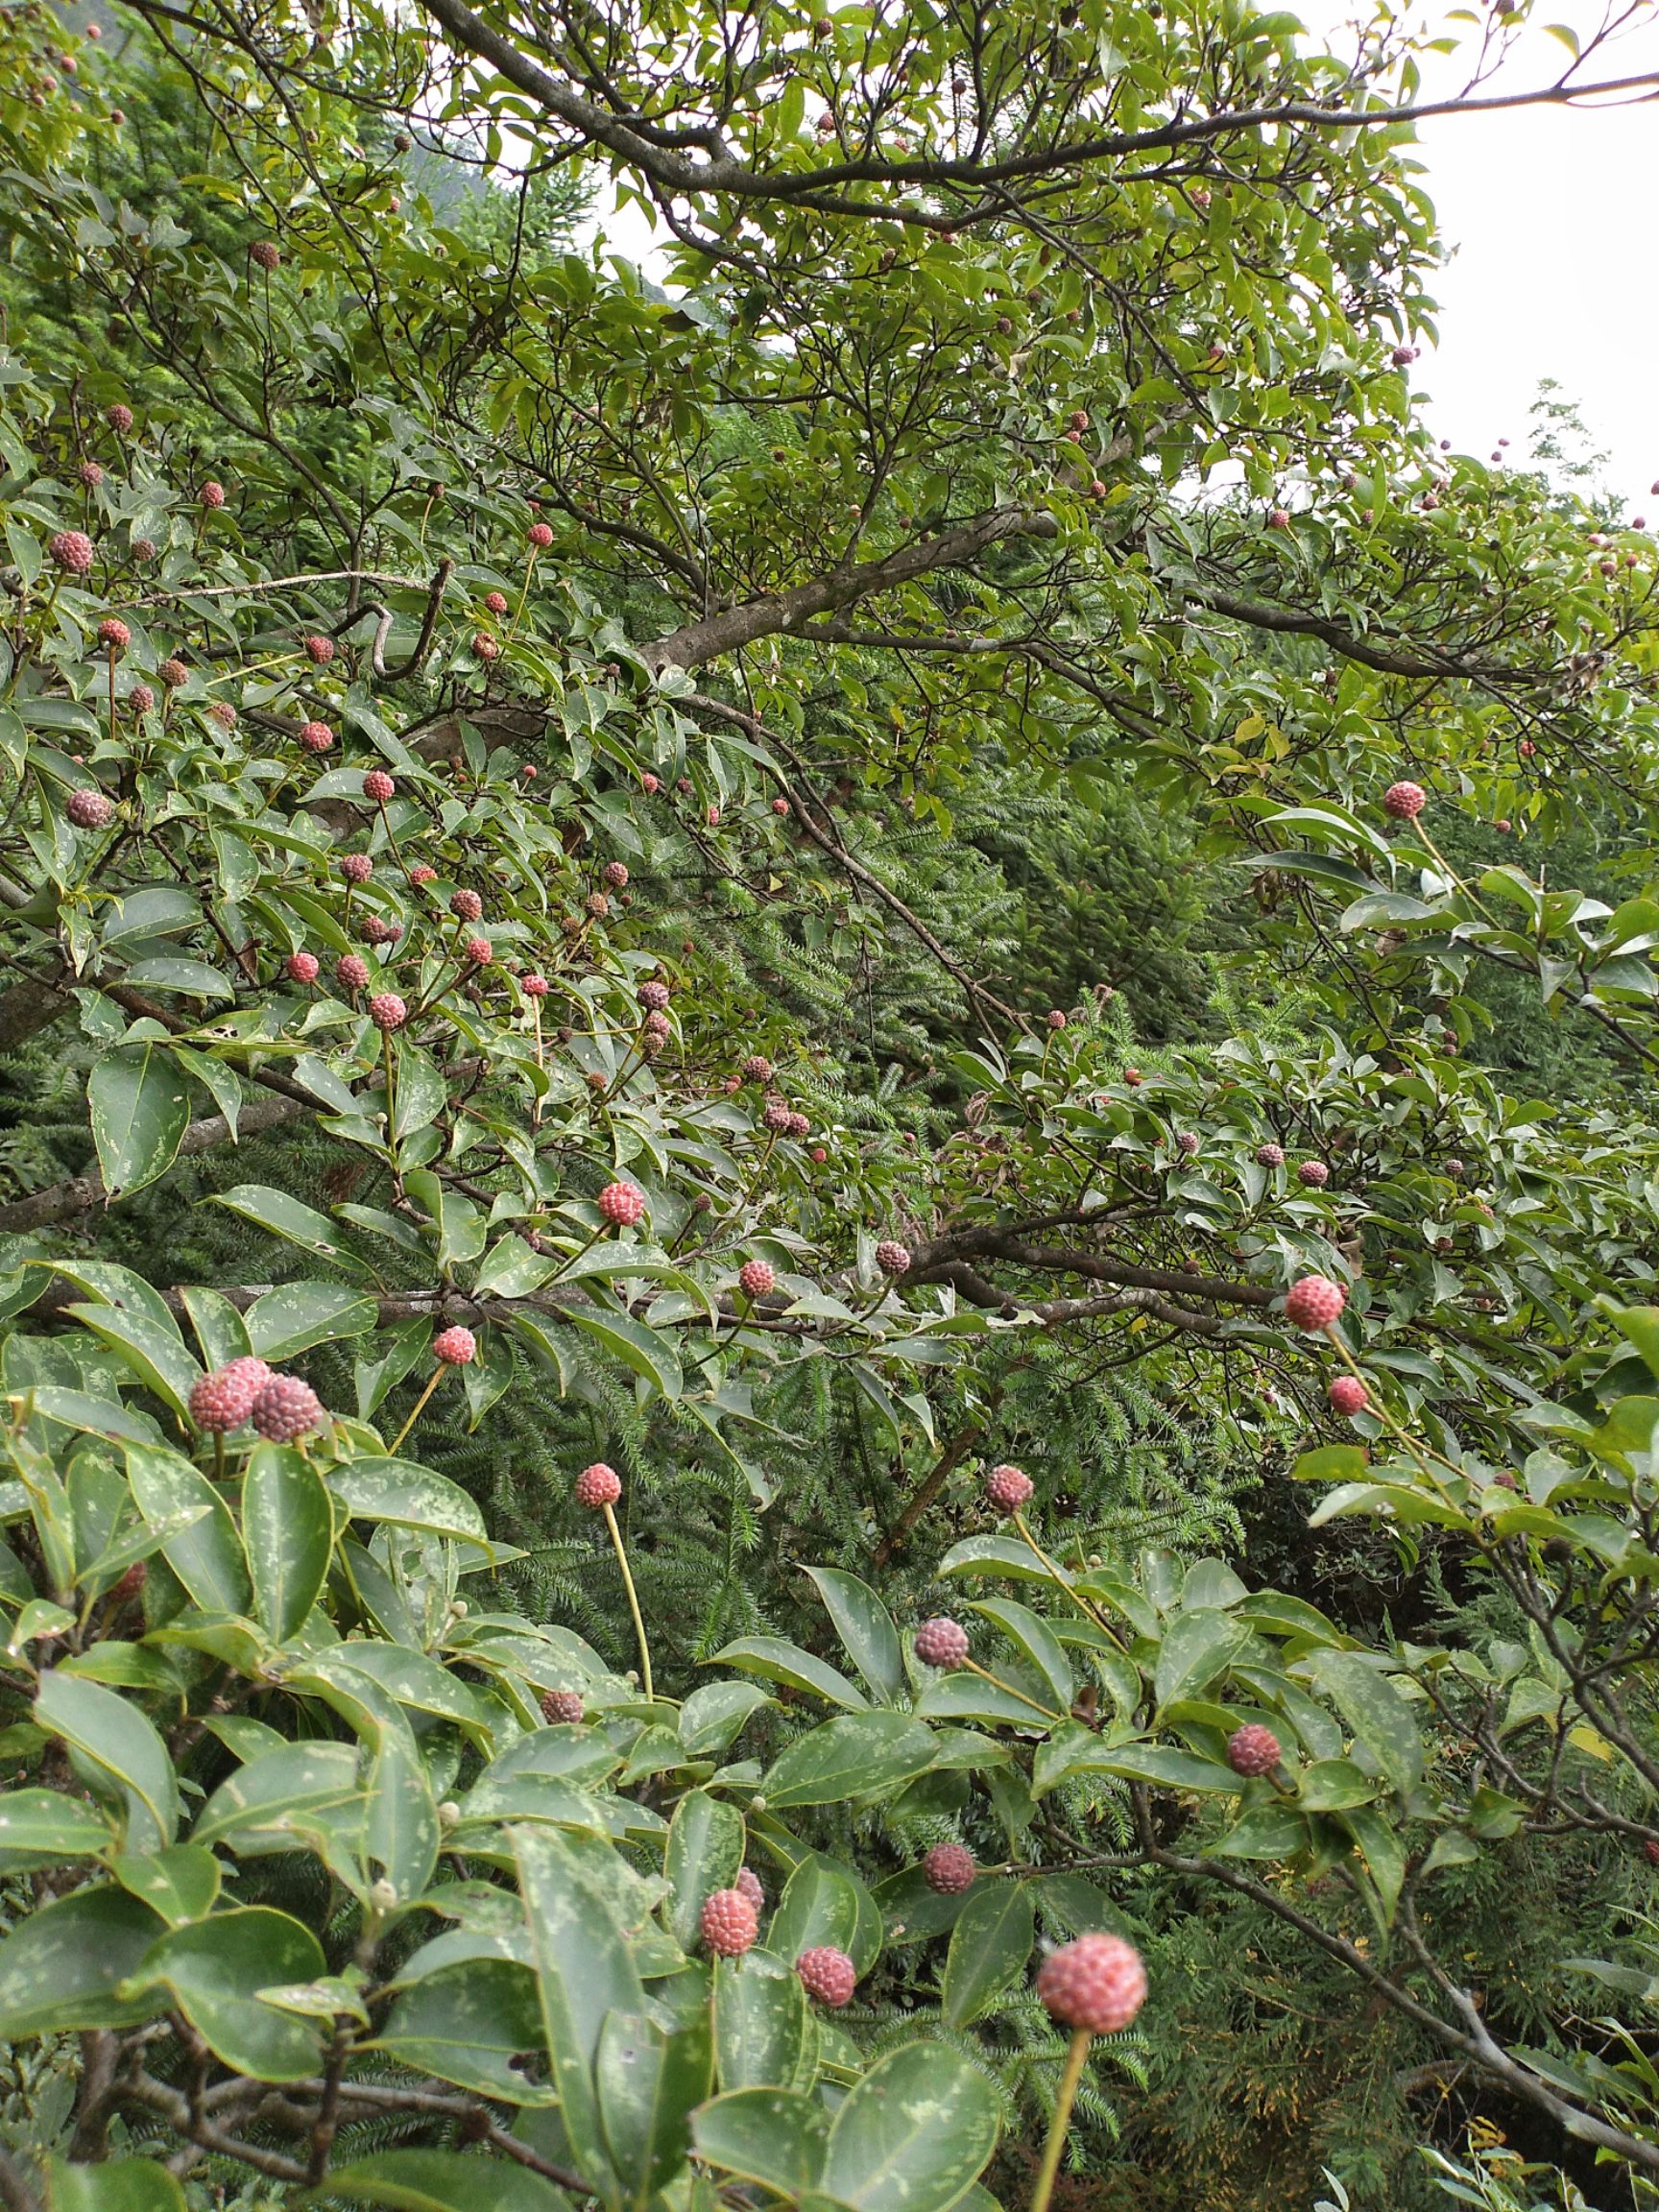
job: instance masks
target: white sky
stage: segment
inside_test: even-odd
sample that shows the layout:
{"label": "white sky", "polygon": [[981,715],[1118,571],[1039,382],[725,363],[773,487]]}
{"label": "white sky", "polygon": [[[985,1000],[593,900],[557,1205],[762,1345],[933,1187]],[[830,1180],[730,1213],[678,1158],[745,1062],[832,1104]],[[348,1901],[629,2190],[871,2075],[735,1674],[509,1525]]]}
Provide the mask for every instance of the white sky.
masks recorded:
{"label": "white sky", "polygon": [[[1659,195],[1659,104],[1597,109],[1535,109],[1439,120],[1422,126],[1420,154],[1444,237],[1457,252],[1432,288],[1441,304],[1439,348],[1425,352],[1412,373],[1434,428],[1460,450],[1488,455],[1502,435],[1523,449],[1539,383],[1551,377],[1579,410],[1596,448],[1608,454],[1602,481],[1650,522],[1659,509],[1659,410],[1654,403],[1659,344],[1659,272],[1652,244],[1652,213]],[[1653,14],[1608,50],[1598,77],[1617,77],[1659,67],[1659,15]],[[1531,35],[1499,80],[1501,90],[1545,84],[1565,60],[1564,49],[1548,37]],[[1581,0],[1568,0],[1548,12],[1585,36],[1599,12]]]}
{"label": "white sky", "polygon": [[[1445,239],[1456,252],[1431,288],[1440,304],[1438,349],[1425,350],[1412,373],[1434,431],[1459,450],[1488,456],[1504,437],[1521,459],[1531,432],[1530,408],[1544,378],[1578,408],[1595,450],[1608,455],[1600,481],[1651,522],[1659,508],[1659,255],[1652,242],[1659,206],[1659,104],[1596,109],[1530,109],[1440,120],[1423,125],[1418,154]],[[1522,89],[1551,83],[1567,60],[1564,48],[1542,33],[1528,31],[1490,89]],[[1649,6],[1646,17],[1608,50],[1593,73],[1602,79],[1659,69],[1659,7]],[[633,259],[649,259],[653,233],[636,208],[604,220],[607,242]],[[1546,0],[1546,19],[1568,23],[1585,39],[1601,19],[1596,0]],[[1455,57],[1429,62],[1435,89],[1454,90],[1461,81]],[[1303,20],[1329,31],[1348,11],[1310,0]]]}

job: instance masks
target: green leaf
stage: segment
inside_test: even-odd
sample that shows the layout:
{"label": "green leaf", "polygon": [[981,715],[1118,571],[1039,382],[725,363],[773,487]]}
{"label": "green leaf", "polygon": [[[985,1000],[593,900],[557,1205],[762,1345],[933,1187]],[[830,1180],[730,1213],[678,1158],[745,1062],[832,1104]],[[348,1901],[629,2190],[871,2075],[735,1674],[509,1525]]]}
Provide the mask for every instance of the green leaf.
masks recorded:
{"label": "green leaf", "polygon": [[595,2069],[602,2124],[613,2165],[639,2212],[683,2169],[690,2147],[690,2116],[709,2095],[713,2070],[709,2009],[704,2006],[670,2034],[653,2019],[612,2012],[602,2029]]}
{"label": "green leaf", "polygon": [[1655,1377],[1659,1377],[1659,1307],[1622,1307],[1610,1304],[1606,1308],[1609,1318],[1638,1352]]}
{"label": "green leaf", "polygon": [[807,1568],[806,1572],[816,1585],[851,1660],[878,1701],[892,1704],[908,1690],[902,1643],[888,1611],[874,1590],[854,1575],[830,1569]]}
{"label": "green leaf", "polygon": [[138,1706],[101,1685],[53,1670],[40,1677],[35,1706],[36,1724],[61,1739],[90,1775],[112,1787],[126,1805],[128,1847],[143,1851],[172,1842],[178,1828],[180,1806],[174,1765],[159,1735]]}
{"label": "green leaf", "polygon": [[545,2105],[553,2101],[553,2090],[534,2082],[515,2060],[541,2049],[543,2036],[535,1975],[525,1966],[502,1958],[474,1958],[427,1975],[397,1994],[379,2038],[373,2045],[410,2068],[518,2106]]}
{"label": "green leaf", "polygon": [[285,1191],[267,1186],[244,1184],[215,1195],[213,1202],[313,1255],[351,1269],[359,1266],[329,1218]]}
{"label": "green leaf", "polygon": [[103,1857],[113,1849],[116,1839],[106,1817],[94,1808],[53,1788],[14,1789],[0,1796],[0,1872],[33,1871],[67,1859]]}
{"label": "green leaf", "polygon": [[971,2189],[996,2147],[1002,2103],[992,2081],[965,2056],[937,2043],[916,2042],[891,2052],[855,2084],[835,2114],[821,2172],[822,2192],[857,2212],[946,2212]]}
{"label": "green leaf", "polygon": [[880,1920],[869,1893],[852,1870],[815,1852],[801,1861],[787,1881],[766,1936],[767,1950],[792,1962],[805,1950],[827,1945],[848,1952],[862,1974],[873,1963],[880,1943]]}
{"label": "green leaf", "polygon": [[238,2073],[273,2082],[300,2080],[317,2071],[322,2046],[313,2026],[258,2000],[264,1985],[311,1980],[326,1972],[326,1961],[315,1936],[297,1919],[267,1907],[235,1908],[171,1930],[153,1946],[130,1980],[133,1992],[162,1984],[221,2062]]}
{"label": "green leaf", "polygon": [[1241,1653],[1249,1640],[1248,1630],[1230,1613],[1218,1610],[1194,1610],[1180,1613],[1166,1631],[1156,1663],[1154,1679],[1157,1703],[1160,1712],[1177,1701],[1202,1695]]}
{"label": "green leaf", "polygon": [[1400,1791],[1409,1791],[1423,1775],[1423,1749],[1412,1712],[1387,1678],[1359,1654],[1324,1649],[1310,1653],[1296,1668],[1327,1692],[1393,1785]]}
{"label": "green leaf", "polygon": [[716,2168],[794,2200],[816,2190],[826,2154],[830,2122],[823,2104],[807,2096],[769,2087],[735,2090],[713,2100],[693,2116],[693,2134],[699,2157]]}
{"label": "green leaf", "polygon": [[252,1578],[253,1610],[276,1643],[284,1644],[299,1632],[315,1605],[325,1580],[333,1544],[333,1516],[328,1493],[319,1473],[293,1448],[260,1443],[252,1454],[242,1482],[243,1539]]}
{"label": "green leaf", "polygon": [[159,2007],[147,1999],[117,1999],[114,1992],[148,1951],[165,1923],[118,1887],[82,1888],[19,1919],[0,1944],[0,2039],[14,2040],[45,2033],[127,2027],[148,2018]]}
{"label": "green leaf", "polygon": [[934,1738],[925,1723],[906,1714],[874,1711],[837,1717],[817,1726],[786,1747],[768,1772],[762,1786],[769,1806],[776,1810],[868,1798],[890,1792],[932,1765]]}
{"label": "green leaf", "polygon": [[296,1742],[256,1754],[221,1785],[197,1817],[193,1831],[195,1840],[205,1845],[228,1839],[238,1853],[294,1849],[304,1833],[304,1816],[359,1806],[363,1797],[358,1778],[359,1751],[355,1744],[323,1742]]}
{"label": "green leaf", "polygon": [[437,1535],[458,1538],[489,1550],[484,1520],[474,1501],[455,1483],[419,1464],[393,1458],[362,1458],[330,1468],[327,1478],[329,1489],[350,1519],[389,1524]]}
{"label": "green leaf", "polygon": [[723,2091],[763,2086],[809,2087],[817,2045],[815,2028],[803,1985],[791,1966],[781,1966],[765,1953],[752,1952],[740,1960],[719,1962],[714,1992],[714,2032],[718,2078]]}
{"label": "green leaf", "polygon": [[559,2188],[525,2167],[504,2158],[484,2158],[450,2150],[388,2150],[329,2171],[323,2195],[387,2208],[387,2212],[568,2212],[569,2200]]}
{"label": "green leaf", "polygon": [[1075,1677],[1060,1642],[1049,1624],[1024,1605],[1005,1598],[977,1602],[974,1609],[999,1625],[1043,1677],[1054,1705],[1062,1713],[1069,1712],[1076,1696]]}
{"label": "green leaf", "polygon": [[1073,1770],[1101,1771],[1181,1791],[1222,1791],[1236,1795],[1239,1779],[1226,1764],[1167,1746],[1148,1744],[1126,1744],[1108,1748],[1103,1746],[1070,1762]]}
{"label": "green leaf", "polygon": [[169,1565],[202,1610],[244,1617],[252,1608],[252,1585],[242,1542],[223,1496],[200,1470],[177,1452],[129,1442],[123,1450],[133,1497],[145,1520],[157,1529],[189,1513],[197,1516],[180,1531],[166,1538],[161,1548]]}
{"label": "green leaf", "polygon": [[768,1637],[738,1639],[715,1654],[710,1664],[732,1666],[795,1689],[810,1692],[856,1712],[866,1710],[869,1704],[862,1692],[831,1667],[785,1640]]}
{"label": "green leaf", "polygon": [[375,1299],[332,1283],[303,1282],[281,1285],[255,1300],[245,1317],[254,1353],[274,1364],[281,1364],[317,1344],[361,1334],[375,1328],[379,1309]]}
{"label": "green leaf", "polygon": [[755,1712],[775,1702],[757,1685],[746,1682],[718,1682],[706,1684],[686,1697],[680,1710],[679,1737],[688,1758],[725,1750]]}
{"label": "green leaf", "polygon": [[524,1828],[512,1832],[522,1903],[537,1975],[544,2034],[565,2126],[581,2171],[593,2188],[605,2190],[611,2172],[594,2075],[604,2017],[613,2011],[637,2016],[645,2011],[644,1992],[626,1939],[606,1895],[592,1883],[570,1846],[552,1830]]}
{"label": "green leaf", "polygon": [[252,1352],[241,1311],[227,1297],[208,1287],[194,1286],[180,1288],[179,1295],[201,1345],[204,1366],[211,1370]]}
{"label": "green leaf", "polygon": [[95,1064],[86,1084],[91,1126],[104,1184],[111,1199],[145,1188],[171,1167],[189,1121],[189,1087],[169,1047],[148,1041],[118,1046]]}
{"label": "green leaf", "polygon": [[409,1903],[425,1889],[435,1869],[440,1844],[440,1824],[430,1778],[411,1727],[401,1713],[397,1710],[380,1721],[375,1754],[368,1779],[368,1802],[364,1832],[364,1850],[396,1891],[398,1904]]}
{"label": "green leaf", "polygon": [[121,2158],[94,2165],[69,2164],[54,2154],[45,2162],[46,2212],[184,2212],[185,2200],[180,2184],[167,2167],[149,2157]]}
{"label": "green leaf", "polygon": [[1002,1992],[1023,1974],[1034,1941],[1033,1901],[1028,1884],[982,1877],[965,1902],[951,1936],[943,1984],[944,2016],[949,2027],[961,2030],[982,2015]]}
{"label": "green leaf", "polygon": [[734,1807],[695,1789],[683,1797],[674,1812],[666,1851],[665,1871],[673,1892],[670,1913],[671,1931],[684,1949],[690,1952],[699,1941],[699,1920],[703,1905],[712,1891],[732,1886],[744,1857],[744,1822]]}
{"label": "green leaf", "polygon": [[203,1917],[212,1911],[220,1892],[221,1866],[211,1851],[198,1843],[173,1845],[150,1854],[122,1854],[112,1862],[111,1872],[126,1890],[159,1914],[171,1927]]}
{"label": "green leaf", "polygon": [[106,1305],[78,1304],[68,1309],[76,1319],[113,1348],[145,1386],[169,1405],[181,1421],[187,1420],[188,1396],[201,1372],[185,1346],[169,1313],[159,1325],[147,1313]]}
{"label": "green leaf", "polygon": [[679,1359],[669,1340],[632,1316],[589,1307],[573,1306],[566,1310],[566,1317],[650,1383],[662,1398],[671,1402],[679,1398],[684,1384]]}
{"label": "green leaf", "polygon": [[[996,1534],[985,1534],[966,1538],[953,1546],[940,1562],[937,1572],[940,1576],[978,1576],[1039,1582],[1054,1588],[1054,1577],[1022,1540]],[[1070,1587],[1071,1579],[1063,1567],[1059,1570],[1062,1580]]]}

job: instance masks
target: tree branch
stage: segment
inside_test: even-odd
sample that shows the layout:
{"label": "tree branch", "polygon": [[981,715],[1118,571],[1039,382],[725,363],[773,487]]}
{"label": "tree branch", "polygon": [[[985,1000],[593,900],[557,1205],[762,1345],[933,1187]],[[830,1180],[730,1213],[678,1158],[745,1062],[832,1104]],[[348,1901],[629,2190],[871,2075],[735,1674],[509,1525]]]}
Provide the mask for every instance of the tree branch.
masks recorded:
{"label": "tree branch", "polygon": [[903,546],[881,559],[844,567],[803,585],[740,605],[691,623],[642,647],[642,656],[655,670],[672,665],[689,669],[765,637],[794,632],[811,618],[838,612],[873,595],[946,568],[970,565],[992,546],[1011,537],[1053,539],[1059,528],[1051,515],[1011,506],[994,509],[933,537]]}

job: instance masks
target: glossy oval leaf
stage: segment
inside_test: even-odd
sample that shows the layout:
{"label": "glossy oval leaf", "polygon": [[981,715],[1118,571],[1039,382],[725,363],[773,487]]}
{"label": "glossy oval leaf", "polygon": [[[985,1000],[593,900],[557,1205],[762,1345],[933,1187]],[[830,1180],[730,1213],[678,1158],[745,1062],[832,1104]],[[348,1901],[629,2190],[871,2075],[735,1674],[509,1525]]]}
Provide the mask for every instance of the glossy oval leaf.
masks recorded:
{"label": "glossy oval leaf", "polygon": [[946,2212],[973,2187],[996,2147],[1001,2108],[1000,2098],[986,2075],[960,2054],[937,2043],[917,2042],[893,2051],[857,2082],[838,2109],[831,2127],[821,2173],[823,2193],[859,2212]]}

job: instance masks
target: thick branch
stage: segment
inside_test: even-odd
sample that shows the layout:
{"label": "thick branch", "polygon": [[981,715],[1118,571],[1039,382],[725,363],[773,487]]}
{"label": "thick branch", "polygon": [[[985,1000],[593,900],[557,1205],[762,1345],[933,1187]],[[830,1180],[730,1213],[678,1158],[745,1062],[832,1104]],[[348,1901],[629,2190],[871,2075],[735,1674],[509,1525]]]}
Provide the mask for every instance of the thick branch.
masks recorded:
{"label": "thick branch", "polygon": [[[671,195],[728,194],[739,199],[790,201],[822,205],[827,196],[862,183],[950,185],[960,190],[979,190],[1120,158],[1291,127],[1323,132],[1394,128],[1439,115],[1497,111],[1620,94],[1650,95],[1659,87],[1659,70],[1580,86],[1566,79],[1533,91],[1350,108],[1299,100],[1200,116],[1185,113],[1140,131],[1112,132],[1009,154],[1000,160],[869,158],[771,175],[759,173],[733,155],[714,129],[680,132],[679,139],[707,149],[701,160],[661,142],[666,133],[582,96],[457,0],[423,0],[424,7],[458,44],[488,60],[507,81],[586,139],[618,156]],[[879,202],[839,202],[839,212],[893,221],[902,215],[884,197]],[[960,217],[922,217],[942,228]]]}
{"label": "thick branch", "polygon": [[[64,1221],[91,1209],[108,1196],[102,1176],[95,1171],[66,1180],[0,1207],[0,1233],[19,1233]],[[304,1103],[292,1097],[273,1095],[252,1100],[241,1108],[235,1133],[224,1116],[212,1115],[188,1124],[180,1144],[179,1157],[189,1157],[210,1151],[237,1137],[252,1136],[296,1119],[308,1109]]]}
{"label": "thick branch", "polygon": [[1012,537],[1049,539],[1058,534],[1054,517],[1041,512],[1011,506],[993,510],[935,536],[904,546],[879,560],[854,565],[787,590],[750,601],[682,627],[643,647],[643,656],[655,669],[674,665],[689,669],[765,637],[794,632],[814,617],[830,614],[878,593],[945,568],[972,565],[990,546]]}

